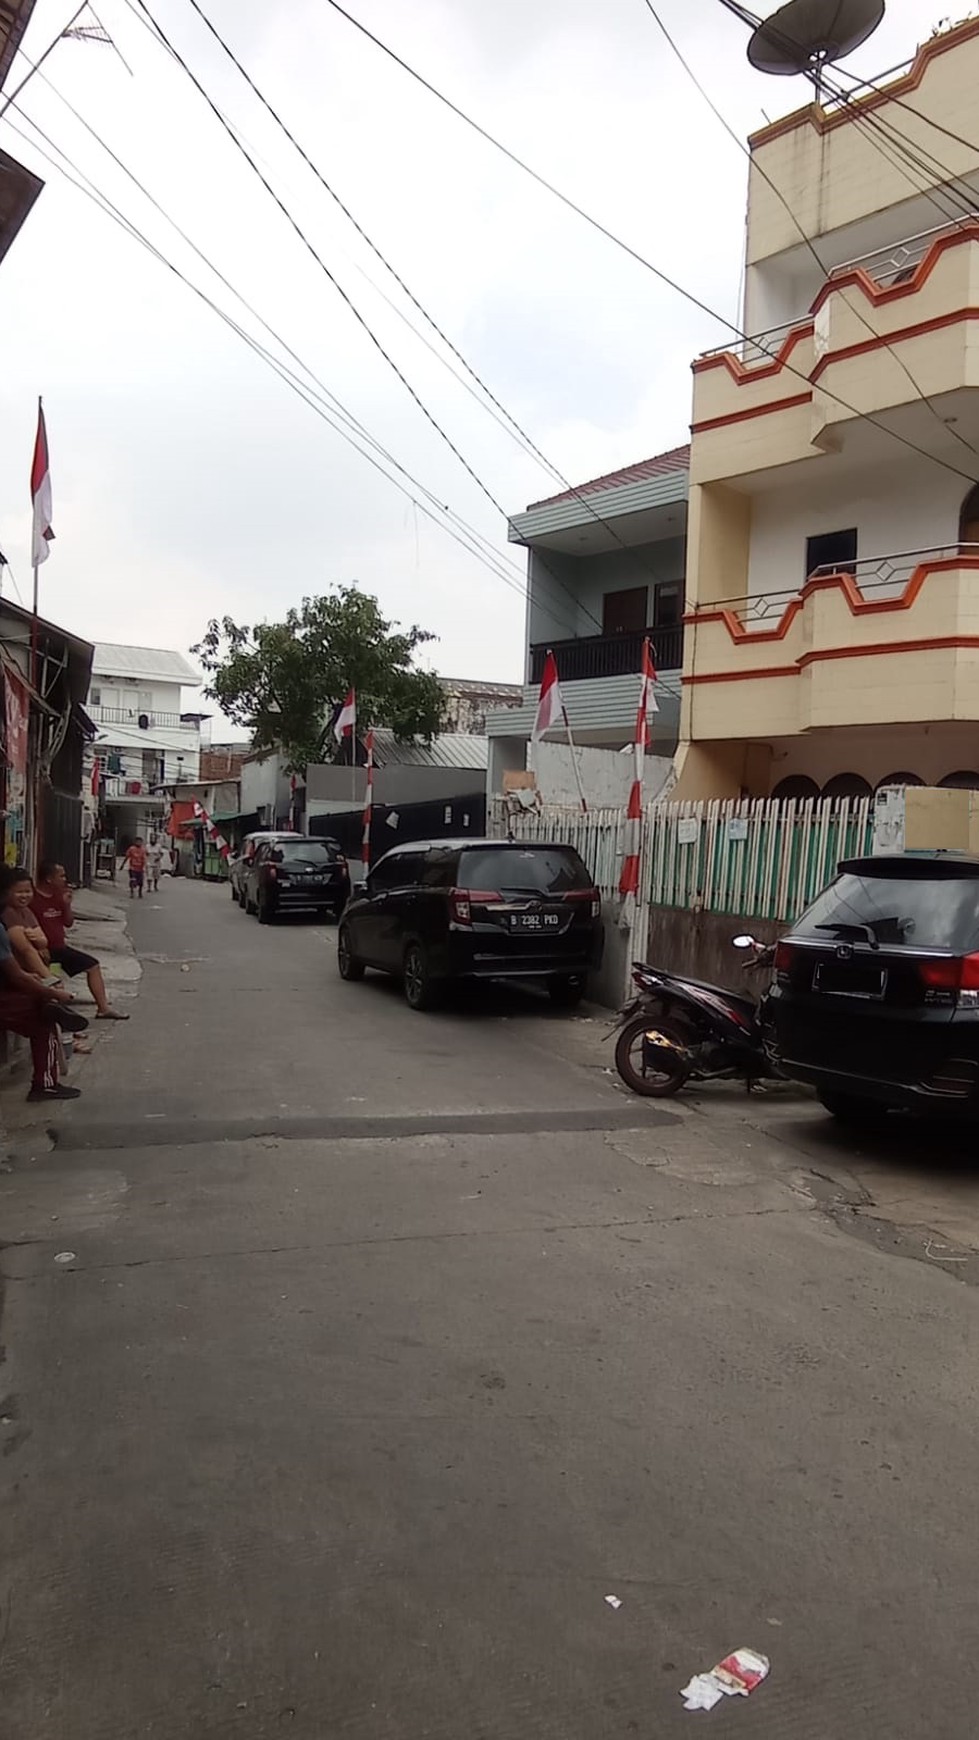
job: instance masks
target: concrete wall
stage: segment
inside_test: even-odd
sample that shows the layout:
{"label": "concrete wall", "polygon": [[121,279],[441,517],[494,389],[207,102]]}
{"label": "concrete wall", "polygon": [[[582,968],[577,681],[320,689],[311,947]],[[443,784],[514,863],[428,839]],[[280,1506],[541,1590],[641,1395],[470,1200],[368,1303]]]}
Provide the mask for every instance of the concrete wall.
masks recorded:
{"label": "concrete wall", "polygon": [[[899,460],[872,472],[851,471],[846,481],[836,473],[823,477],[817,465],[802,483],[785,483],[776,490],[758,495],[753,500],[747,582],[750,596],[800,587],[806,578],[806,542],[809,537],[856,527],[858,532],[858,560],[958,543],[960,508],[970,486],[963,478],[920,461],[906,464]],[[874,598],[886,595],[875,591]]]}
{"label": "concrete wall", "polygon": [[788,926],[773,921],[730,914],[695,912],[685,908],[655,906],[650,909],[648,936],[645,958],[654,966],[756,997],[767,986],[766,974],[748,974],[743,967],[745,956],[731,946],[731,939],[740,933],[749,933],[766,944],[786,933]]}
{"label": "concrete wall", "polygon": [[291,796],[291,778],[283,769],[281,756],[275,754],[262,761],[255,759],[249,760],[242,764],[240,786],[240,807],[243,812],[258,812],[263,825],[271,827],[288,825]]}

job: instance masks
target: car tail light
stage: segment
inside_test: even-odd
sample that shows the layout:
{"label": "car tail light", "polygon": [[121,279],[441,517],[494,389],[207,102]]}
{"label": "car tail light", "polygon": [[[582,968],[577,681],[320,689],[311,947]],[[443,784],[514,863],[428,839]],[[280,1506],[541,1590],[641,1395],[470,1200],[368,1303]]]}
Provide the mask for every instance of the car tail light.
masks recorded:
{"label": "car tail light", "polygon": [[498,892],[490,890],[474,890],[454,888],[450,891],[449,900],[450,920],[460,925],[467,926],[472,924],[472,907],[480,905],[499,904],[503,898]]}
{"label": "car tail light", "polygon": [[774,961],[775,971],[779,973],[787,973],[791,968],[795,955],[795,951],[787,942],[779,941],[776,946]]}
{"label": "car tail light", "polygon": [[592,899],[590,909],[592,919],[598,919],[601,915],[601,900],[600,896],[596,895]]}
{"label": "car tail light", "polygon": [[974,992],[979,990],[979,953],[974,952],[964,957],[941,957],[920,961],[919,966],[920,977],[926,988],[959,992],[964,991]]}
{"label": "car tail light", "polygon": [[584,889],[578,889],[566,892],[563,897],[564,903],[589,904],[591,918],[598,918],[601,913],[601,903],[600,892],[596,887]]}

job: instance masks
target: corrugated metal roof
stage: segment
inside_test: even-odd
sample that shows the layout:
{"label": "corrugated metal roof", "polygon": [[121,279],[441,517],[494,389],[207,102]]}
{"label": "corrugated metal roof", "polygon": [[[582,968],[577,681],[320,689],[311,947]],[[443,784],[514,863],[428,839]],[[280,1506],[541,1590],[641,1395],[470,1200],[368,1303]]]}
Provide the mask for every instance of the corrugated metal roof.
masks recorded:
{"label": "corrugated metal roof", "polygon": [[375,755],[379,766],[401,766],[451,768],[470,770],[486,769],[488,749],[486,737],[462,733],[446,733],[434,738],[431,745],[397,742],[392,731],[385,729],[376,729],[374,733]]}
{"label": "corrugated metal roof", "polygon": [[190,687],[198,687],[202,677],[179,652],[166,649],[149,648],[111,643],[96,643],[94,649],[93,676],[115,676],[174,682]]}
{"label": "corrugated metal roof", "polygon": [[594,493],[659,476],[688,469],[690,461],[690,444],[685,444],[667,452],[593,479],[553,496],[528,505],[527,512],[566,501],[572,501],[581,495]]}

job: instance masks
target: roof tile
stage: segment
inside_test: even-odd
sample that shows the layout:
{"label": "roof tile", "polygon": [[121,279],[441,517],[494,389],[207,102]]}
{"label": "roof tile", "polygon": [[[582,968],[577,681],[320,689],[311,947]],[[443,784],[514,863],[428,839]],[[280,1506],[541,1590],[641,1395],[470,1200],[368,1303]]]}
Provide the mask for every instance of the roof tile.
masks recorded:
{"label": "roof tile", "polygon": [[687,444],[613,472],[593,479],[551,497],[529,504],[528,511],[575,499],[581,495],[595,493],[653,477],[689,469],[691,445]]}

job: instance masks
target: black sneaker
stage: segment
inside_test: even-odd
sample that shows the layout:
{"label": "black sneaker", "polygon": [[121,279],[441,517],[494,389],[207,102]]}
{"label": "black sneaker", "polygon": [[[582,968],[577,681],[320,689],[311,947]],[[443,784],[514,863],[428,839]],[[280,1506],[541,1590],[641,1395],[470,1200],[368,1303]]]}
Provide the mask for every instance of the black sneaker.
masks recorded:
{"label": "black sneaker", "polygon": [[81,1097],[81,1089],[63,1084],[51,1088],[43,1087],[32,1087],[27,1097],[29,1102],[67,1101]]}

